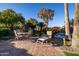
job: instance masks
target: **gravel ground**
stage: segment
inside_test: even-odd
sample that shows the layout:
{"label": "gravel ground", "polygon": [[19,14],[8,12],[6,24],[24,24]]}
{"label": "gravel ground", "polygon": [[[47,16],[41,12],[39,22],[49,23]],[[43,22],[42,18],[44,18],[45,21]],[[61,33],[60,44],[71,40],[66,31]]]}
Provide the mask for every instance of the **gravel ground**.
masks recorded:
{"label": "gravel ground", "polygon": [[76,53],[79,54],[79,48],[70,47],[66,46],[61,46],[60,49],[66,52]]}
{"label": "gravel ground", "polygon": [[4,42],[0,42],[0,56],[64,56],[64,54],[62,50],[58,47],[56,47],[46,44],[42,44],[34,43],[28,40],[23,40],[19,41],[21,40],[16,41],[12,41],[8,40],[10,41],[4,41],[6,42],[2,41]]}

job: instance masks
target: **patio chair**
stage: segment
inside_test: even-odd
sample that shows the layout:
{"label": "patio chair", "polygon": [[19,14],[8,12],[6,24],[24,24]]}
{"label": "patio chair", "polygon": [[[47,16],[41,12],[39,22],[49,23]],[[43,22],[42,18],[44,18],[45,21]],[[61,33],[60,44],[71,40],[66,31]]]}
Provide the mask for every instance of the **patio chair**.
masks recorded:
{"label": "patio chair", "polygon": [[41,37],[37,39],[37,43],[41,42],[42,43],[48,43],[45,41],[49,38],[47,37]]}
{"label": "patio chair", "polygon": [[18,32],[15,30],[14,29],[15,38],[16,40],[21,39],[27,38],[29,36],[25,35],[23,35],[17,34],[21,32],[16,33]]}

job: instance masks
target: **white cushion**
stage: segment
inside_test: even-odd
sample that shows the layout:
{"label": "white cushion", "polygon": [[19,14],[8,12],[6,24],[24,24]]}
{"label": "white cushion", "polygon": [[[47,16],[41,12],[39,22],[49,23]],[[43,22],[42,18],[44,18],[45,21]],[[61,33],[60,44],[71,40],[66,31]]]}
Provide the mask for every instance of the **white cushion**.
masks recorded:
{"label": "white cushion", "polygon": [[41,38],[37,39],[39,40],[44,41],[47,39]]}

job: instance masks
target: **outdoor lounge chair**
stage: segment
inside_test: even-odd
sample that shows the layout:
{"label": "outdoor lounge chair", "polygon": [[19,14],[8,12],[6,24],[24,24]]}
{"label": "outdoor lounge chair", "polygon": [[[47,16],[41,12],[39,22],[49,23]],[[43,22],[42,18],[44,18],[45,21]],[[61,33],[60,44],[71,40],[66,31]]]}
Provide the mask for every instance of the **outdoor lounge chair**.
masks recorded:
{"label": "outdoor lounge chair", "polygon": [[[21,32],[19,32],[17,33],[17,31],[16,30],[14,30],[15,38],[17,41],[18,39],[23,39],[29,37],[26,35],[26,33],[21,33]],[[23,34],[23,35],[22,35]],[[25,35],[24,35],[25,34]]]}
{"label": "outdoor lounge chair", "polygon": [[[49,37],[42,37],[37,39],[37,43],[40,42],[44,43],[48,38]],[[46,43],[47,43],[47,42],[46,41]]]}
{"label": "outdoor lounge chair", "polygon": [[17,35],[17,33],[15,29],[14,32],[16,41],[17,40],[23,37],[21,36],[23,35]]}

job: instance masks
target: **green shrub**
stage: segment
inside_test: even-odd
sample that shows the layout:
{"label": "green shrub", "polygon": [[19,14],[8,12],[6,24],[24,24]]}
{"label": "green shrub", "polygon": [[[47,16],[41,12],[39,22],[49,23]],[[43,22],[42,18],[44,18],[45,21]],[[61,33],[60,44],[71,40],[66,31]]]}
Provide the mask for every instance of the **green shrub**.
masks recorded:
{"label": "green shrub", "polygon": [[0,30],[0,37],[5,36],[13,36],[14,35],[13,31],[12,31],[8,29],[3,29],[5,30]]}
{"label": "green shrub", "polygon": [[14,32],[8,29],[3,29],[5,30],[0,30],[0,40],[8,40],[12,37],[10,36],[14,36]]}

